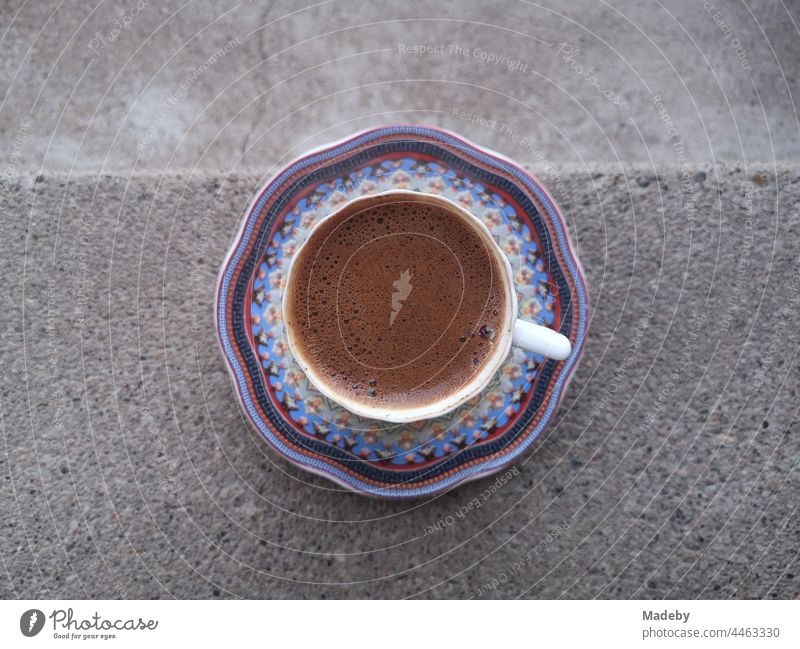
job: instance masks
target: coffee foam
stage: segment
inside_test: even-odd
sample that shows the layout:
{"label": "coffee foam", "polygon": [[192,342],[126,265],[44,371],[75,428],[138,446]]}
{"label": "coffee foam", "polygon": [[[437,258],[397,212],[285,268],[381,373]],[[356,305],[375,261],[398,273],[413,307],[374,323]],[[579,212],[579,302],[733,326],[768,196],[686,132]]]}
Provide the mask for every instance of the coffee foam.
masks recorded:
{"label": "coffee foam", "polygon": [[492,355],[505,312],[505,296],[498,263],[488,245],[470,222],[454,211],[438,205],[405,200],[344,212],[324,222],[295,259],[284,318],[293,331],[300,353],[332,392],[370,407],[385,406],[419,407],[444,399],[469,383]]}

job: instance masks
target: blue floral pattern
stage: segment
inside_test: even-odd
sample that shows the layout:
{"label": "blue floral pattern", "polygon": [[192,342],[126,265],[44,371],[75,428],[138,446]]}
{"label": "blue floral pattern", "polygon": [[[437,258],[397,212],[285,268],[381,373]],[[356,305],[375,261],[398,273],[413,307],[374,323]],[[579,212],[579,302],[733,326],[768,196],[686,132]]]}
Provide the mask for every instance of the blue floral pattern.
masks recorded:
{"label": "blue floral pattern", "polygon": [[277,227],[253,276],[250,306],[250,331],[272,402],[286,413],[295,428],[310,438],[322,440],[352,454],[353,458],[400,470],[439,461],[462,449],[502,435],[530,398],[541,356],[514,348],[489,385],[480,395],[443,417],[405,424],[394,424],[358,417],[322,395],[310,384],[289,351],[282,322],[281,301],[285,284],[284,272],[289,262],[316,222],[353,197],[395,189],[406,189],[442,195],[462,205],[485,223],[511,263],[519,301],[519,316],[552,327],[558,300],[557,289],[544,260],[539,255],[539,241],[511,206],[498,194],[436,162],[408,156],[365,167],[310,189]]}

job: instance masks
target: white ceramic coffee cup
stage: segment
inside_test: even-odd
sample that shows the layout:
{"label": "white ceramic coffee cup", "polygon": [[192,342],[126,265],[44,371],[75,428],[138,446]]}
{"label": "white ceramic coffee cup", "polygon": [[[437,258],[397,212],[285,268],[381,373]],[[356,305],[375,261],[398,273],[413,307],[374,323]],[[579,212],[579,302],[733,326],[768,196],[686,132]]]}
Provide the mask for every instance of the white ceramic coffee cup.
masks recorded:
{"label": "white ceramic coffee cup", "polygon": [[[316,224],[292,259],[297,259],[303,247],[313,239],[321,224],[329,219],[334,219],[343,212],[352,212],[380,204],[410,201],[436,205],[449,210],[471,225],[484,241],[488,252],[496,258],[504,288],[506,309],[501,326],[496,333],[494,347],[479,371],[468,384],[441,400],[423,406],[403,408],[402,403],[392,407],[378,405],[372,406],[357,402],[327,383],[304,356],[297,342],[296,333],[288,323],[286,327],[287,340],[292,354],[311,383],[323,394],[357,415],[397,423],[416,421],[439,416],[448,413],[480,393],[488,384],[507,356],[512,345],[557,360],[567,359],[571,351],[571,344],[568,338],[550,328],[517,318],[518,305],[510,263],[484,224],[468,211],[449,199],[437,195],[405,190],[392,190],[386,192],[358,197],[344,204]],[[292,279],[293,262],[287,271],[282,310],[286,313],[287,297],[293,288]]]}

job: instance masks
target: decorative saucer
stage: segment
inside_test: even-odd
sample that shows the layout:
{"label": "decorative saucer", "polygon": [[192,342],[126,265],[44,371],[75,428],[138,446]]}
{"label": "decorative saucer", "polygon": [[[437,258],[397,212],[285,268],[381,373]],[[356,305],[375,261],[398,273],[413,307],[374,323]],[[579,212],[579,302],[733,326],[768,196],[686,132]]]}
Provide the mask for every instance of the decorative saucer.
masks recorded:
{"label": "decorative saucer", "polygon": [[[222,267],[217,287],[215,316],[218,336],[242,409],[271,447],[300,467],[322,475],[353,491],[384,498],[420,497],[446,491],[463,482],[494,473],[522,454],[535,440],[553,416],[582,354],[589,320],[588,294],[580,265],[570,243],[565,224],[551,197],[534,178],[509,160],[442,130],[417,125],[376,128],[317,150],[293,162],[269,182],[250,207]],[[286,265],[315,223],[338,206],[357,196],[401,188],[444,195],[481,218],[510,259],[518,292],[520,317],[557,329],[573,343],[571,357],[559,362],[514,349],[483,393],[444,416],[403,425],[361,418],[326,398],[311,386],[289,352],[280,309]]]}

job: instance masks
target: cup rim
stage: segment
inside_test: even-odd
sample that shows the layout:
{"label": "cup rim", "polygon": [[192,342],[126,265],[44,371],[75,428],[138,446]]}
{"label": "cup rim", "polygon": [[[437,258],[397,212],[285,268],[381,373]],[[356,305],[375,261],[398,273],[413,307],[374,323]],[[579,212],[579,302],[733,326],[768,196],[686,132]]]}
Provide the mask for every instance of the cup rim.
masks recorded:
{"label": "cup rim", "polygon": [[383,192],[358,196],[344,203],[316,223],[292,256],[285,273],[285,283],[281,300],[282,312],[286,314],[287,298],[295,262],[304,248],[323,224],[356,204],[397,197],[406,197],[418,202],[435,202],[459,214],[469,222],[485,240],[498,263],[506,297],[506,314],[498,336],[502,336],[491,359],[471,381],[456,392],[443,399],[421,406],[410,408],[394,408],[370,406],[351,400],[329,388],[303,355],[289,327],[284,319],[283,326],[290,351],[311,384],[325,396],[358,416],[394,423],[405,423],[438,417],[449,413],[481,393],[487,386],[508,355],[512,345],[513,328],[517,318],[518,305],[511,264],[497,243],[486,225],[477,217],[460,205],[446,197],[430,193],[401,189],[391,189]]}

